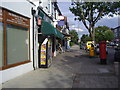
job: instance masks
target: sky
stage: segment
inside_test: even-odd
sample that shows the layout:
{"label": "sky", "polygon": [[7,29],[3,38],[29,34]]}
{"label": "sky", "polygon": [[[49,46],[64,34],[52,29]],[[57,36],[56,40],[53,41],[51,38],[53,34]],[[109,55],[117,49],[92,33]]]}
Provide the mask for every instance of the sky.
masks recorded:
{"label": "sky", "polygon": [[[73,19],[75,18],[74,14],[71,13],[69,9],[69,7],[72,7],[71,2],[66,2],[62,1],[64,2],[58,2],[58,6],[60,10],[62,13],[62,15],[67,16],[67,20],[69,24],[70,30],[73,29],[75,29],[78,33],[79,37],[83,36],[81,35],[84,34],[88,34],[88,32],[86,28],[85,27],[82,22],[76,21]],[[95,27],[100,26],[105,26],[103,25],[110,27],[110,28],[114,28],[118,26],[118,16],[110,17],[107,16],[103,17],[100,21],[99,19],[98,24],[97,22]],[[79,30],[78,28],[79,26]],[[119,25],[120,27],[120,24]]]}

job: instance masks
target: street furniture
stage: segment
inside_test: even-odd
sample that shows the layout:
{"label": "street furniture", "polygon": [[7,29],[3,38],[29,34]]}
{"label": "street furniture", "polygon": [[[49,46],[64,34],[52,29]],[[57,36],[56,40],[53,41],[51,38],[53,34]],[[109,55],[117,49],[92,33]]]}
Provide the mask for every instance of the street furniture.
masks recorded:
{"label": "street furniture", "polygon": [[100,63],[103,64],[107,64],[106,59],[107,59],[106,48],[106,41],[100,41],[99,43],[100,55],[99,53],[100,57]]}
{"label": "street furniture", "polygon": [[89,56],[92,57],[94,56],[94,46],[95,45],[91,44],[91,47],[89,51]]}

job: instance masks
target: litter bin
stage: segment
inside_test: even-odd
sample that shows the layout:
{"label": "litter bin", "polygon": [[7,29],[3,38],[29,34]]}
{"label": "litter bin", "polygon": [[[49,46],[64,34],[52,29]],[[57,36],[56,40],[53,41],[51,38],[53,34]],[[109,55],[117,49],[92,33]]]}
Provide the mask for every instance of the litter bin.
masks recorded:
{"label": "litter bin", "polygon": [[89,56],[92,57],[94,56],[94,45],[92,43],[91,46],[89,53]]}
{"label": "litter bin", "polygon": [[99,43],[100,55],[99,53],[100,57],[100,63],[103,64],[107,64],[106,59],[107,59],[106,50],[106,41],[100,41]]}

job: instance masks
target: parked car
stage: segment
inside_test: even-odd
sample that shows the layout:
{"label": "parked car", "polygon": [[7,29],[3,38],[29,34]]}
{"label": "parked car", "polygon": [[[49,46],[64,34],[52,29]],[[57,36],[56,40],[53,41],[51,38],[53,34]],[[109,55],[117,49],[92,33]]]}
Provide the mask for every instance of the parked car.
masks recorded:
{"label": "parked car", "polygon": [[[100,52],[99,48],[99,44],[96,44],[95,49],[95,53],[98,55]],[[108,54],[108,50],[106,46],[106,54]]]}
{"label": "parked car", "polygon": [[91,41],[87,41],[86,46],[86,50],[88,50],[89,51],[91,47],[91,45],[94,43]]}

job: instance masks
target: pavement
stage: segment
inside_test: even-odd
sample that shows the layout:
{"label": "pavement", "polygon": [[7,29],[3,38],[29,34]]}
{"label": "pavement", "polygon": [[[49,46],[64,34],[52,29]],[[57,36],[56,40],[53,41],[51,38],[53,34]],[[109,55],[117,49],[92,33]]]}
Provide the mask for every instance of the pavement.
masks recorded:
{"label": "pavement", "polygon": [[[42,68],[35,70],[8,81],[2,84],[2,88],[67,88],[71,89],[76,88],[113,88],[118,88],[118,75],[115,74],[114,64],[108,61],[108,64],[106,65],[101,65],[100,62],[99,56],[95,56],[91,58],[89,57],[89,53],[83,50],[79,49],[79,47],[78,45],[74,45],[71,49],[64,53],[60,54],[53,58],[52,65],[48,68]],[[111,55],[108,54],[109,59]]]}

